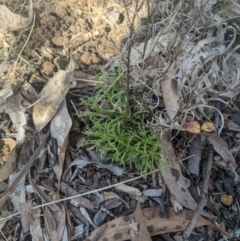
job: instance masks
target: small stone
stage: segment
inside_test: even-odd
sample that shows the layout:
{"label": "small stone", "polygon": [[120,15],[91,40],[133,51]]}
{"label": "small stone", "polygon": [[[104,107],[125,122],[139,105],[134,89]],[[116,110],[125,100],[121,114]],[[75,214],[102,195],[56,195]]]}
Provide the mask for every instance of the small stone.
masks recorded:
{"label": "small stone", "polygon": [[221,203],[225,205],[226,206],[231,206],[233,202],[233,196],[232,195],[222,194],[220,199]]}
{"label": "small stone", "polygon": [[113,24],[117,24],[119,21],[120,13],[115,11],[112,11],[108,12],[108,18]]}

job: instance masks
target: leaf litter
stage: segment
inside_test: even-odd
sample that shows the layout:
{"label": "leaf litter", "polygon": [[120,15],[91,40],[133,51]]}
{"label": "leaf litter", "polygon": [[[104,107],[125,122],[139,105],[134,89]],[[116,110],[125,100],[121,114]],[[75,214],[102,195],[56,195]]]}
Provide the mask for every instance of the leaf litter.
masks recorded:
{"label": "leaf litter", "polygon": [[[1,38],[0,47],[3,58],[0,75],[4,83],[1,92],[0,132],[1,136],[1,159],[0,178],[5,189],[1,194],[2,222],[1,227],[11,227],[15,232],[14,236],[20,238],[21,229],[35,240],[116,240],[151,240],[151,237],[167,233],[176,241],[179,232],[185,234],[191,224],[196,230],[191,236],[206,234],[199,227],[207,225],[216,230],[209,235],[212,239],[225,240],[230,234],[237,237],[239,229],[232,222],[239,212],[237,199],[239,195],[238,186],[240,182],[238,166],[239,151],[232,152],[239,140],[239,124],[238,120],[240,87],[239,78],[239,59],[237,37],[239,33],[239,23],[229,18],[224,18],[214,11],[220,7],[216,1],[196,1],[192,4],[177,1],[172,5],[167,1],[156,2],[152,0],[127,6],[121,3],[105,6],[93,6],[89,8],[72,9],[72,13],[82,16],[74,18],[72,25],[67,27],[65,10],[75,4],[73,0],[68,7],[61,0],[53,15],[41,11],[39,6],[43,4],[51,8],[51,3],[34,3],[30,2],[21,14],[15,13],[11,5],[0,5]],[[120,100],[114,104],[113,98],[105,102],[93,91],[91,86],[104,87],[104,79],[118,66],[122,67],[128,81],[126,96],[133,95],[136,106],[145,106],[151,113],[143,118],[147,125],[151,125],[163,142],[159,146],[159,162],[163,162],[162,170],[152,166],[153,172],[142,177],[138,167],[121,166],[108,160],[108,153],[101,154],[102,145],[99,151],[77,146],[80,139],[82,147],[89,139],[83,135],[93,127],[91,116],[81,116],[82,112],[90,110],[78,99],[92,97],[99,101],[102,112],[111,103],[115,110],[123,111],[119,106]],[[86,29],[87,33],[75,32],[75,19],[84,19],[99,28],[91,32],[84,24],[80,29]],[[21,228],[7,222],[9,214],[8,205],[11,201],[13,205],[13,215],[20,214]],[[105,37],[99,24],[88,16],[92,15],[101,20],[106,29],[111,27]],[[38,27],[45,24],[45,20],[52,24],[48,39],[44,29]],[[104,118],[111,118],[111,113],[105,113],[94,120],[103,125]],[[39,39],[38,46],[26,37],[31,23],[34,30],[28,36],[34,40]],[[15,48],[18,38],[25,41],[20,52]],[[11,63],[19,52],[21,61],[13,68]],[[99,80],[95,77],[96,71],[102,65],[103,75]],[[36,8],[39,23],[35,26],[33,22],[34,8]],[[152,12],[151,24],[145,25],[144,19]],[[202,197],[208,187],[206,204],[201,206]],[[139,18],[129,17],[127,7],[137,14]],[[236,12],[228,6],[226,13],[236,16]],[[61,33],[56,30],[58,21],[64,26]],[[36,201],[43,206],[37,206],[35,201],[26,201],[31,199],[34,191]],[[213,165],[209,167],[207,161],[211,156],[212,149]],[[11,70],[18,81],[12,83]],[[32,190],[25,193],[25,186],[30,185]],[[203,216],[213,219],[216,225],[202,217]],[[13,138],[9,144],[5,136]],[[43,41],[34,35],[45,37]],[[217,152],[224,161],[219,160]],[[111,151],[117,151],[113,145]],[[140,118],[136,115],[136,123]],[[127,163],[129,157],[124,156]],[[72,21],[69,15],[68,23]],[[121,41],[128,36],[125,42]],[[188,163],[195,162],[193,166]]]}

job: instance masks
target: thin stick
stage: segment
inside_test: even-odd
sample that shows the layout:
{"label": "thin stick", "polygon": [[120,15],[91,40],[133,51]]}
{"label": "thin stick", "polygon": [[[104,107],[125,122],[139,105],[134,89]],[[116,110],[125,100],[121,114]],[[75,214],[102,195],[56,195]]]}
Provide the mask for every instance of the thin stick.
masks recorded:
{"label": "thin stick", "polygon": [[3,236],[6,241],[8,241],[8,240],[2,231],[1,229],[0,231],[1,235]]}

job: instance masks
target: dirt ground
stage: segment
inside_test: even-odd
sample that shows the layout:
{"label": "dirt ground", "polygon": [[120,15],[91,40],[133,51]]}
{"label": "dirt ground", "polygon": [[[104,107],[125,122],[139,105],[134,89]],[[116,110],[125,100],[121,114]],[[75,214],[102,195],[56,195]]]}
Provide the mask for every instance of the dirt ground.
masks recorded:
{"label": "dirt ground", "polygon": [[[92,160],[94,159],[94,163],[87,162],[84,158],[80,160],[77,167],[72,168],[72,162],[79,157],[80,152],[76,147],[83,139],[83,130],[87,125],[84,118],[80,120],[78,111],[82,111],[84,105],[79,102],[79,97],[85,90],[84,88],[72,89],[68,88],[64,94],[63,100],[67,93],[71,93],[72,100],[76,100],[76,110],[74,105],[69,104],[71,100],[69,97],[65,103],[61,98],[61,108],[57,106],[53,116],[49,119],[47,123],[39,132],[42,131],[39,135],[35,135],[38,130],[34,128],[34,113],[31,112],[37,99],[37,95],[59,70],[65,70],[70,64],[70,54],[71,50],[74,63],[74,78],[77,78],[76,73],[83,73],[88,75],[89,82],[95,76],[110,59],[115,57],[120,61],[122,57],[127,51],[122,47],[126,47],[127,39],[132,30],[138,32],[140,26],[144,26],[146,31],[146,23],[148,23],[149,10],[152,6],[152,1],[143,1],[136,12],[136,0],[128,0],[124,1],[120,0],[53,0],[33,0],[34,17],[31,25],[24,29],[16,31],[6,32],[0,36],[0,54],[1,58],[0,65],[0,90],[10,90],[12,83],[17,84],[13,89],[30,82],[33,87],[36,98],[31,99],[26,86],[26,91],[21,93],[23,97],[21,97],[19,106],[24,106],[24,114],[26,114],[26,121],[24,127],[27,133],[24,145],[19,147],[19,159],[24,158],[23,163],[30,159],[39,143],[44,143],[46,152],[48,152],[48,161],[40,166],[40,153],[39,158],[38,166],[32,165],[30,171],[24,175],[40,172],[31,179],[30,174],[23,184],[23,188],[25,191],[25,184],[34,188],[38,188],[39,183],[50,190],[58,190],[53,195],[50,191],[47,195],[51,196],[50,200],[58,200],[60,197],[54,197],[54,195],[61,193],[61,197],[76,195],[76,190],[80,193],[98,188],[103,188],[132,178],[134,179],[128,187],[131,189],[137,187],[141,191],[138,197],[126,194],[121,190],[114,189],[115,193],[103,193],[115,202],[103,203],[107,206],[115,206],[110,213],[106,207],[107,213],[104,218],[97,216],[93,206],[96,199],[100,204],[103,200],[96,195],[88,196],[89,199],[84,199],[85,205],[89,212],[92,219],[95,218],[99,221],[98,225],[92,224],[89,227],[89,220],[86,221],[87,214],[81,216],[80,220],[72,216],[67,217],[64,212],[70,210],[71,215],[77,212],[72,204],[67,202],[56,204],[54,212],[61,212],[68,225],[72,224],[71,219],[75,219],[71,230],[84,224],[85,230],[85,238],[91,235],[96,239],[99,229],[93,230],[102,224],[100,218],[110,222],[117,227],[122,221],[122,216],[126,217],[124,221],[128,225],[133,229],[139,226],[137,222],[149,218],[149,221],[154,215],[150,208],[142,214],[140,204],[136,209],[137,201],[142,202],[142,206],[146,207],[157,208],[161,207],[161,211],[157,210],[161,217],[156,217],[156,221],[157,225],[164,225],[158,227],[157,234],[162,234],[161,231],[170,230],[169,233],[175,231],[184,231],[183,227],[192,215],[200,198],[200,192],[205,174],[206,163],[209,147],[210,145],[213,159],[213,153],[219,152],[213,150],[212,145],[220,143],[218,149],[220,153],[224,146],[227,156],[224,160],[228,158],[227,163],[231,159],[232,163],[236,165],[234,157],[229,148],[234,143],[236,139],[232,138],[236,133],[232,132],[240,130],[240,126],[232,128],[223,126],[223,121],[228,119],[234,111],[230,114],[222,108],[226,113],[221,114],[222,109],[218,108],[222,118],[221,126],[221,130],[225,128],[231,132],[228,136],[225,130],[223,131],[222,140],[220,137],[208,142],[207,147],[196,144],[194,148],[204,149],[200,165],[201,172],[196,175],[190,175],[186,168],[187,164],[183,162],[188,159],[190,155],[189,150],[194,138],[200,137],[204,129],[200,129],[200,125],[210,118],[213,123],[213,116],[216,112],[215,102],[216,98],[221,98],[220,93],[215,88],[217,84],[212,84],[211,80],[218,79],[218,82],[226,77],[222,78],[222,58],[226,57],[233,45],[227,48],[227,44],[234,42],[232,29],[236,26],[227,21],[217,20],[213,25],[201,26],[205,19],[209,20],[207,13],[212,12],[212,9],[207,9],[204,16],[198,15],[200,11],[191,11],[191,5],[182,5],[182,13],[178,5],[178,1],[175,1],[177,7],[165,4],[162,0],[160,6],[164,10],[155,31],[153,28],[149,31],[147,37],[142,35],[143,31],[139,31],[138,39],[142,38],[146,41],[140,41],[136,44],[137,40],[132,41],[135,45],[132,52],[133,58],[129,58],[129,62],[133,71],[130,76],[133,82],[139,80],[138,84],[145,92],[139,94],[137,105],[143,105],[149,101],[148,107],[152,111],[150,116],[157,117],[151,123],[155,124],[156,130],[158,130],[157,122],[160,125],[159,130],[166,128],[165,135],[164,144],[168,152],[165,159],[166,163],[172,163],[169,168],[168,172],[155,174],[149,175],[147,179],[142,178],[136,181],[134,178],[139,173],[133,168],[127,173],[120,167],[117,171],[110,168],[109,169],[104,167],[99,171],[94,158],[99,158],[94,151],[88,152],[86,156]],[[239,221],[231,223],[225,222],[225,217],[230,214],[235,218],[239,213],[239,208],[233,207],[233,197],[236,201],[240,194],[235,191],[237,185],[234,184],[234,192],[232,190],[231,181],[228,177],[227,171],[232,171],[231,167],[225,172],[219,167],[212,170],[212,178],[206,187],[212,195],[208,194],[211,198],[211,204],[209,201],[207,208],[213,213],[209,213],[204,210],[201,214],[208,218],[212,218],[211,214],[214,213],[216,219],[221,223],[222,227],[215,226],[206,219],[200,219],[199,227],[206,225],[216,228],[221,232],[213,231],[213,228],[203,228],[195,229],[192,240],[202,240],[202,234],[207,241],[209,236],[213,240],[218,237],[225,227],[231,230],[239,230]],[[58,172],[53,169],[50,162],[53,152],[52,148],[54,145],[52,138],[48,143],[44,132],[47,128],[50,129],[48,123],[57,115],[64,104],[69,107],[64,110],[69,109],[69,118],[71,122],[69,130],[62,144],[61,148],[65,151],[63,156],[66,157],[64,164],[70,171],[65,173],[67,178],[62,180],[71,183],[65,186],[65,192],[58,187],[60,180],[56,179],[61,176],[63,170]],[[0,0],[0,4],[7,6],[13,12],[27,18],[29,11],[29,2],[26,0]],[[62,235],[67,233],[65,225],[61,223],[62,216],[53,214],[48,206],[39,211],[38,218],[41,214],[41,224],[43,224],[43,215],[48,226],[48,230],[51,229],[51,222],[53,218],[56,222],[52,225],[62,227]],[[14,139],[16,139],[16,132],[11,125],[10,117],[5,113],[0,112],[0,130],[4,128],[4,134],[7,134]],[[236,94],[231,87],[226,95],[222,93],[224,105],[230,99],[239,98],[235,100],[239,102],[240,96],[240,80],[236,85]],[[177,214],[170,209],[170,218],[165,218],[169,215],[163,210],[169,210],[169,202],[174,208],[178,208],[178,202],[174,207],[174,195],[184,202],[180,203],[185,208],[181,215]],[[149,48],[153,54],[143,58],[139,50],[142,50],[144,44],[148,45],[148,40],[153,37],[156,47]],[[23,232],[18,230],[14,219],[11,219],[11,225],[7,226],[3,232],[9,234],[17,236],[23,235]],[[24,198],[37,200],[40,204],[48,201],[41,199],[45,195],[35,190],[29,195],[25,194]],[[229,205],[220,200],[219,195],[228,192],[232,195],[226,195],[231,198]],[[16,212],[9,201],[7,209],[1,213],[6,216]],[[194,123],[198,125],[197,132],[191,132],[183,121],[188,122],[192,125]],[[158,198],[154,196],[144,196],[141,192],[152,189],[157,192]],[[173,240],[167,233],[159,237],[152,238],[154,240]],[[234,58],[229,64],[232,74],[238,68]],[[202,114],[204,108],[196,108],[197,103],[201,107],[208,104],[212,109],[211,113],[206,111]],[[154,235],[153,229],[148,231],[146,227],[138,230],[144,233],[152,232]],[[220,184],[216,187],[217,193],[212,194],[216,184],[215,180],[218,180]],[[162,85],[166,79],[168,80],[169,86]],[[94,93],[92,90],[86,93],[86,97]],[[58,163],[59,169],[64,169],[62,163]],[[7,183],[5,188],[0,195],[0,206],[3,191],[7,189]],[[186,95],[182,96],[180,88],[187,88],[182,92]],[[215,127],[209,122],[212,128],[210,132],[215,131]],[[200,93],[203,87],[207,89],[205,93]],[[60,154],[55,150],[55,156],[60,158]],[[165,219],[163,224],[160,224],[159,218]],[[190,30],[192,25],[196,24],[196,29]],[[116,193],[119,195],[121,202],[116,198]],[[46,227],[40,226],[46,234]],[[184,109],[188,109],[183,119]],[[163,25],[166,31],[160,32]],[[211,140],[212,133],[208,134],[204,133],[203,135],[209,135]],[[240,174],[236,174],[239,179],[238,186],[240,182]],[[170,116],[169,123],[165,114]],[[126,227],[124,234],[129,235]],[[189,8],[190,10],[185,14],[184,10]],[[123,235],[116,232],[111,235]],[[118,171],[122,173],[119,176],[115,173]],[[203,75],[204,71],[207,73],[206,78]],[[21,195],[17,191],[15,191],[15,195]],[[213,68],[207,67],[214,63]],[[166,113],[167,105],[173,108],[169,108]],[[153,227],[154,225],[150,223],[148,227]],[[172,229],[171,225],[173,222],[175,226]],[[98,210],[101,215],[106,214]],[[16,222],[20,223],[19,216]],[[65,122],[62,117],[61,124]],[[160,195],[159,190],[165,194]],[[205,98],[207,102],[201,102]],[[172,123],[175,117],[176,123]],[[220,127],[219,122],[215,126]],[[115,239],[121,240],[119,236]],[[198,103],[198,96],[201,100]],[[202,85],[197,84],[202,81]],[[210,92],[210,91],[212,87],[214,91]],[[226,88],[222,88],[223,93]],[[188,93],[193,94],[193,98]],[[235,154],[236,158],[240,154]],[[239,159],[235,159],[239,164]],[[87,163],[82,166],[82,162]],[[126,204],[127,208],[122,208]],[[115,215],[110,215],[112,211]],[[29,236],[26,240],[31,240]],[[235,106],[229,101],[230,105]],[[67,139],[68,144],[64,143]],[[54,235],[58,236],[57,231]],[[234,56],[237,59],[239,55]],[[52,93],[53,96],[58,93]],[[23,99],[26,96],[30,98]],[[86,120],[90,122],[87,116]],[[216,24],[217,28],[213,29]],[[221,49],[228,50],[225,52]],[[191,193],[188,191],[192,188]],[[142,217],[138,220],[139,215]],[[229,224],[224,227],[225,223]],[[17,91],[20,92],[21,87]],[[165,89],[165,93],[161,90]],[[239,153],[239,149],[235,152]],[[227,184],[230,188],[226,188]],[[183,240],[175,238],[175,240]],[[155,32],[152,35],[151,31]],[[238,113],[239,109],[234,114]],[[113,194],[114,198],[110,197]],[[83,221],[80,224],[79,220]],[[174,113],[171,114],[172,109]],[[239,118],[238,115],[235,120]],[[44,131],[41,130],[46,127]],[[5,198],[7,195],[3,194]],[[5,166],[0,162],[3,167]],[[55,240],[61,240],[61,238]]]}
{"label": "dirt ground", "polygon": [[[73,53],[75,64],[75,70],[80,70],[87,73],[95,74],[106,61],[111,57],[119,55],[122,44],[129,32],[129,20],[124,6],[122,1],[111,1],[103,0],[93,1],[75,0],[65,1],[50,0],[46,1],[33,1],[35,14],[35,23],[28,42],[26,43],[29,37],[31,27],[20,32],[16,33],[17,39],[12,48],[12,53],[10,57],[14,60],[25,44],[26,44],[21,57],[22,58],[15,71],[14,78],[19,80],[27,78],[31,83],[38,82],[39,78],[43,80],[50,77],[60,69],[65,69],[69,61],[69,51],[73,46]],[[0,1],[0,4],[4,4],[12,11],[16,13],[21,13],[22,16],[27,15],[28,10],[24,6],[28,3],[24,0],[18,1]],[[141,23],[142,19],[146,18],[147,14],[146,6],[143,6],[134,25],[136,30]],[[12,74],[13,66],[8,63],[7,72],[4,77],[6,80],[12,79]],[[133,13],[135,6],[135,1],[126,1],[128,11]],[[9,86],[9,82],[6,81],[5,86]]]}

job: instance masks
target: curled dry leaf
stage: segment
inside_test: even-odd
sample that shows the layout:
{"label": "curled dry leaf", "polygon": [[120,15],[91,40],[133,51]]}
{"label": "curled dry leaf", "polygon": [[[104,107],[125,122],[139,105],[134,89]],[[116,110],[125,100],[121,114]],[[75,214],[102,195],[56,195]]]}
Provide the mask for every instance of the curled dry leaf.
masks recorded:
{"label": "curled dry leaf", "polygon": [[62,101],[65,97],[68,91],[72,86],[73,82],[74,64],[74,62],[72,58],[71,58],[67,71],[60,70],[55,74],[53,78],[49,80],[42,90],[39,95],[39,101],[34,105],[33,112],[33,120],[37,131],[39,132],[49,123],[56,113]]}
{"label": "curled dry leaf", "polygon": [[200,129],[200,124],[196,121],[192,121],[187,123],[183,125],[182,124],[182,128],[191,133],[197,134],[200,133],[201,127]]}
{"label": "curled dry leaf", "polygon": [[213,123],[209,122],[205,122],[201,127],[201,131],[202,130],[206,132],[211,132],[215,131],[215,125],[214,127]]}
{"label": "curled dry leaf", "polygon": [[28,232],[30,228],[30,224],[32,216],[32,203],[30,202],[26,202],[28,203],[22,203],[20,207],[20,214],[21,222],[23,229],[24,233]]}
{"label": "curled dry leaf", "polygon": [[11,175],[15,168],[16,164],[17,155],[16,150],[17,142],[14,140],[10,138],[2,138],[4,139],[0,139],[0,153],[2,160],[6,163],[1,167],[0,172],[0,182],[5,180]]}
{"label": "curled dry leaf", "polygon": [[[183,231],[186,227],[194,212],[184,209],[176,214],[172,208],[170,208],[169,213],[169,218],[165,218],[161,213],[161,208],[147,208],[142,210],[137,209],[133,214],[115,219],[107,223],[107,228],[101,233],[100,231],[104,225],[100,226],[98,229],[94,230],[91,234],[85,241],[89,241],[94,240],[98,235],[98,241],[111,240],[115,240],[116,235],[120,236],[122,240],[133,240],[131,234],[133,224],[136,223],[138,227],[136,234],[140,233],[146,239],[136,239],[139,240],[149,240],[148,235],[153,236],[166,233],[173,232]],[[223,229],[217,226],[200,216],[197,222],[195,227],[200,227],[206,225],[218,230],[228,236],[230,235]],[[145,233],[148,231],[150,233]]]}
{"label": "curled dry leaf", "polygon": [[[170,78],[166,80],[161,82],[161,86],[163,97],[164,103],[166,107],[167,113],[171,121],[174,118],[177,113],[179,109],[179,103],[180,99],[182,96],[181,92],[178,86],[178,84],[176,80],[172,78]],[[174,71],[172,67],[170,70],[170,71]]]}
{"label": "curled dry leaf", "polygon": [[29,17],[27,18],[21,16],[12,12],[4,5],[0,5],[0,31],[6,32],[5,31],[7,30],[14,31],[28,27],[31,23],[33,18],[33,7],[32,0],[30,0],[29,13]]}
{"label": "curled dry leaf", "polygon": [[208,141],[212,144],[214,149],[226,162],[230,162],[235,168],[236,166],[236,162],[234,157],[232,153],[229,149],[228,145],[225,140],[222,139],[222,138],[215,135],[208,134],[207,137]]}

